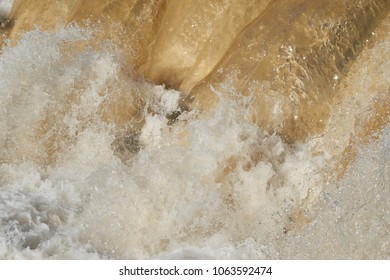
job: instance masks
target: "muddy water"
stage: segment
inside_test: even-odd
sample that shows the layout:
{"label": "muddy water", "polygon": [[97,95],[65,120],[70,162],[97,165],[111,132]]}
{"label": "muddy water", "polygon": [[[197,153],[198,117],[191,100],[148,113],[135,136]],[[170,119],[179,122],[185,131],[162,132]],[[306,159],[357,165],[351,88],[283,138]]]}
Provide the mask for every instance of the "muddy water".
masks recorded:
{"label": "muddy water", "polygon": [[1,31],[5,40],[0,53],[0,258],[317,258],[389,258],[389,118],[390,103],[388,54],[390,49],[388,1],[311,1],[305,0],[283,1],[176,1],[100,1],[92,5],[90,1],[31,1],[15,0],[11,11],[11,1],[0,1],[3,24]]}

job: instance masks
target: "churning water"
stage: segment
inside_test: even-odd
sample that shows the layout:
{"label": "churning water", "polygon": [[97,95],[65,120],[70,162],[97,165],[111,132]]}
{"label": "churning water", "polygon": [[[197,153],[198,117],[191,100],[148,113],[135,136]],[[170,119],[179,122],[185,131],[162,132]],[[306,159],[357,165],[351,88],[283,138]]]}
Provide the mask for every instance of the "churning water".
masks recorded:
{"label": "churning water", "polygon": [[[12,1],[0,1],[0,13],[4,22],[0,66],[0,259],[50,259],[249,258],[386,258],[390,258],[390,128],[388,120],[390,105],[390,18],[386,13],[389,1],[352,1],[353,11],[367,22],[364,26],[357,25],[345,31],[336,26],[344,15],[337,15],[341,7],[323,4],[327,1],[290,1],[289,8],[284,1],[227,1],[199,1],[191,7],[181,1],[147,1],[142,5],[135,1],[102,1],[90,8],[86,1],[68,1],[43,5],[44,1],[36,1],[36,9],[30,9],[27,1],[17,1],[11,13]],[[284,19],[272,23],[283,31],[284,25],[290,26],[289,35],[265,31],[267,18],[280,12]],[[328,39],[310,37],[315,30],[305,21],[312,12],[321,22],[321,30]],[[119,21],[125,9],[130,28]],[[230,35],[222,34],[220,25],[225,22]],[[296,12],[292,18],[284,15],[285,11]],[[302,23],[307,30],[301,35]]]}

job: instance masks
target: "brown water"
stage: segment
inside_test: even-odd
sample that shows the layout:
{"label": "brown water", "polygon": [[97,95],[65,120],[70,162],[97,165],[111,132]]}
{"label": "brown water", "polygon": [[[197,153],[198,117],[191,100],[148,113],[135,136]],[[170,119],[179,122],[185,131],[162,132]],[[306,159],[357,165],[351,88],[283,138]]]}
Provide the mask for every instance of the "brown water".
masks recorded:
{"label": "brown water", "polygon": [[389,258],[389,114],[390,108],[389,65],[390,36],[389,1],[379,0],[333,1],[286,0],[264,1],[202,1],[157,0],[143,1],[32,1],[16,0],[9,12],[10,1],[1,2],[3,44],[0,56],[0,144],[2,148],[0,174],[0,257],[5,258]]}

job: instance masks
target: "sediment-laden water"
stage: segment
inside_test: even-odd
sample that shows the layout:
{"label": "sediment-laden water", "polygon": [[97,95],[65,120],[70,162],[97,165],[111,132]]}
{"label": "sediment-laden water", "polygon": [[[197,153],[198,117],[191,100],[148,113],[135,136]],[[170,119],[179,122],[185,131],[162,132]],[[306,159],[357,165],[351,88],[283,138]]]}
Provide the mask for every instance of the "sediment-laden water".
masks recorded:
{"label": "sediment-laden water", "polygon": [[389,0],[326,1],[322,0],[267,0],[249,1],[201,0],[95,1],[72,0],[4,1],[0,3],[0,259],[145,259],[156,258],[285,259],[304,258],[389,259],[390,253],[390,34]]}

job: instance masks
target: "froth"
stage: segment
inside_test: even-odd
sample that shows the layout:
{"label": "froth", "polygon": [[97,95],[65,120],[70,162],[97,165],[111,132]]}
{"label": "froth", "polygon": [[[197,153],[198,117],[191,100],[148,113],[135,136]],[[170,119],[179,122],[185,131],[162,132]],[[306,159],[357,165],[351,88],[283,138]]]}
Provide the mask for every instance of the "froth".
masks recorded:
{"label": "froth", "polygon": [[[328,217],[333,217],[325,208],[323,216],[313,214],[317,208],[311,206],[328,193],[324,169],[328,170],[329,159],[340,154],[347,144],[355,119],[349,119],[346,130],[336,130],[342,118],[335,111],[324,134],[301,144],[286,144],[277,134],[269,134],[252,122],[251,106],[254,100],[240,95],[228,82],[220,85],[219,90],[211,87],[209,91],[219,97],[215,109],[201,114],[195,109],[189,111],[182,107],[183,93],[148,82],[135,74],[112,42],[104,41],[96,47],[96,30],[72,25],[49,34],[36,29],[24,34],[20,40],[5,47],[0,57],[0,142],[1,149],[0,180],[0,258],[261,258],[294,257],[296,247],[302,252],[302,256],[313,256],[301,245],[312,237],[316,222],[326,229]],[[368,161],[369,155],[362,153],[356,163],[358,172],[365,170],[364,162],[377,167],[365,183],[375,182],[383,191],[379,195],[389,197],[384,187],[389,181],[388,148],[388,128],[379,145],[370,147],[380,159]],[[341,184],[359,184],[354,178],[361,178],[351,171]],[[349,206],[354,203],[345,191],[341,204]],[[376,57],[388,50],[388,43],[382,43]],[[341,112],[348,107],[341,103],[334,108]],[[275,105],[273,117],[281,116],[280,110]],[[364,106],[350,111],[355,117]],[[382,95],[386,97],[387,87],[381,86]],[[383,68],[374,68],[383,74],[387,70]],[[376,226],[375,234],[385,228]],[[341,146],[331,150],[334,143]],[[352,198],[362,198],[360,193]]]}
{"label": "froth", "polygon": [[12,6],[13,0],[4,0],[0,1],[0,17],[4,17],[5,19],[10,14]]}
{"label": "froth", "polygon": [[[223,99],[213,115],[206,119],[196,119],[191,112],[182,114],[174,125],[168,126],[165,116],[157,114],[147,116],[141,134],[143,148],[125,165],[110,164],[95,173],[90,182],[97,190],[91,193],[90,204],[80,217],[87,230],[81,235],[103,254],[118,257],[147,258],[189,247],[208,249],[209,257],[265,257],[260,248],[241,252],[234,250],[255,239],[261,245],[283,234],[291,213],[308,194],[308,188],[316,186],[309,181],[302,184],[302,177],[313,178],[312,174],[319,165],[304,148],[291,149],[284,145],[278,137],[261,132],[258,127],[245,119],[236,103]],[[190,248],[185,252],[192,252]]]}
{"label": "froth", "polygon": [[[124,74],[119,55],[110,44],[98,50],[88,49],[87,42],[94,32],[70,26],[51,35],[37,30],[25,34],[17,45],[6,47],[0,59],[2,91],[1,99],[3,152],[2,159],[2,257],[29,258],[89,258],[93,257],[128,258],[147,258],[159,256],[187,248],[207,248],[211,257],[265,257],[262,246],[249,250],[245,244],[264,244],[288,230],[289,216],[307,195],[310,188],[316,186],[311,181],[320,161],[312,157],[305,147],[288,147],[275,135],[268,135],[251,122],[245,107],[247,101],[235,102],[223,97],[215,110],[207,117],[198,117],[196,111],[184,112],[179,107],[180,92],[153,85],[129,73]],[[121,115],[136,107],[139,117],[122,122]],[[120,139],[127,143],[119,150],[118,145]],[[130,98],[129,107],[123,102],[123,98]]]}

